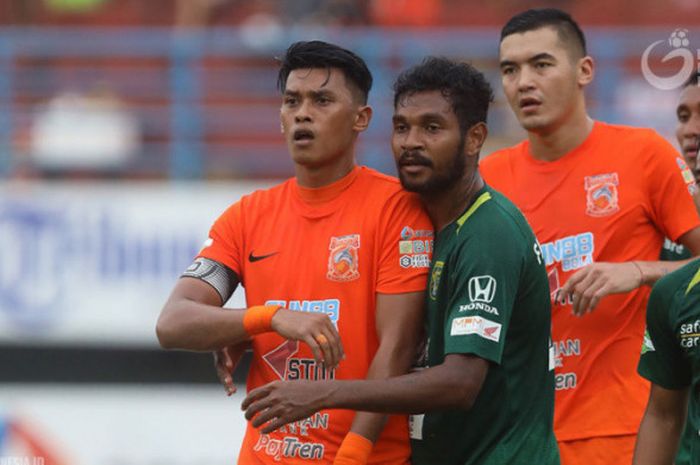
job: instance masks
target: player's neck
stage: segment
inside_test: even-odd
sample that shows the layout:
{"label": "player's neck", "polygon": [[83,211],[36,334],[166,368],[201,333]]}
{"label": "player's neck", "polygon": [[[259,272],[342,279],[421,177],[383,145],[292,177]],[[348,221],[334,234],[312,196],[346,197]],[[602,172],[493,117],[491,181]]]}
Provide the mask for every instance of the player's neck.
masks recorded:
{"label": "player's neck", "polygon": [[295,164],[295,174],[298,185],[308,188],[317,188],[329,185],[345,177],[354,169],[355,165],[354,156],[348,155],[339,158],[332,163],[320,165]]}
{"label": "player's neck", "polygon": [[585,108],[579,111],[575,111],[573,115],[559,126],[551,130],[539,132],[528,131],[528,136],[530,144],[530,152],[534,158],[543,161],[555,161],[561,158],[582,144],[589,135],[593,128],[595,122],[587,115]]}
{"label": "player's neck", "polygon": [[440,231],[454,221],[474,202],[477,192],[483,188],[484,183],[477,169],[470,173],[466,173],[462,180],[450,188],[442,191],[428,194],[421,194],[421,198],[425,209],[431,220],[436,233]]}

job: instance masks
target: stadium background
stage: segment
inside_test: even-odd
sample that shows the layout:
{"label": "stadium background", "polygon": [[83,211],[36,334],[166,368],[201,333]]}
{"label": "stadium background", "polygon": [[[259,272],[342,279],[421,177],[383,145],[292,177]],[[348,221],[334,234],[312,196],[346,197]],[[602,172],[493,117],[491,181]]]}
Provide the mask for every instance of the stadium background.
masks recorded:
{"label": "stadium background", "polygon": [[[681,67],[678,59],[661,62],[674,45],[667,40],[673,34],[700,59],[700,2],[693,0],[490,1],[417,0],[0,0],[0,464],[13,459],[43,457],[34,465],[180,465],[233,463],[244,425],[238,396],[228,400],[216,382],[210,355],[159,351],[154,335],[155,320],[173,282],[190,261],[216,215],[243,194],[293,174],[279,130],[275,58],[291,41],[320,38],[352,48],[366,59],[376,78],[370,101],[376,112],[371,128],[361,139],[359,162],[393,174],[389,145],[392,81],[398,71],[432,53],[468,60],[486,72],[497,94],[489,119],[490,138],[484,154],[524,137],[500,92],[497,51],[499,29],[509,16],[529,7],[555,6],[571,12],[585,30],[598,73],[588,92],[592,116],[607,121],[655,128],[672,141],[677,91],[655,89],[642,76],[639,57],[657,40],[650,64],[657,75],[672,75]],[[236,373],[239,384],[245,377],[245,365]],[[237,294],[228,306],[244,304]]]}

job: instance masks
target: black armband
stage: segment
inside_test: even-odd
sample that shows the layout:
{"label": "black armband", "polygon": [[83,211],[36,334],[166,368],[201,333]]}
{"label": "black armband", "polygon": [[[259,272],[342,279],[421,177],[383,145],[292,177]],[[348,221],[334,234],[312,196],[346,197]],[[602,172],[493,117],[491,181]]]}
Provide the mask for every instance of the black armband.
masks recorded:
{"label": "black armband", "polygon": [[218,293],[222,300],[222,304],[226,303],[233,293],[239,281],[236,273],[232,270],[219,262],[207,258],[197,257],[193,262],[180,277],[189,277],[199,279],[211,285]]}

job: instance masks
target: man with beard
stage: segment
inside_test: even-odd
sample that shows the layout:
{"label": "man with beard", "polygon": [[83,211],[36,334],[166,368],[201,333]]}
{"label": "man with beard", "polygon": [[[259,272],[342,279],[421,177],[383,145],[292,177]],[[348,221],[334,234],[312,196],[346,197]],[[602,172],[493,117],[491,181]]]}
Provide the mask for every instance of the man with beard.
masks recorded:
{"label": "man with beard", "polygon": [[266,433],[326,407],[379,412],[402,412],[417,413],[411,417],[412,465],[499,465],[507,463],[559,464],[559,458],[552,427],[553,405],[553,372],[549,356],[550,306],[548,284],[539,245],[521,213],[503,196],[484,184],[477,169],[479,153],[487,134],[486,117],[493,92],[482,74],[472,67],[440,58],[428,58],[420,65],[403,73],[395,83],[392,147],[403,188],[419,194],[437,232],[426,300],[427,347],[423,359],[424,367],[415,373],[377,381],[332,381],[276,382],[250,392],[242,406],[252,423]]}

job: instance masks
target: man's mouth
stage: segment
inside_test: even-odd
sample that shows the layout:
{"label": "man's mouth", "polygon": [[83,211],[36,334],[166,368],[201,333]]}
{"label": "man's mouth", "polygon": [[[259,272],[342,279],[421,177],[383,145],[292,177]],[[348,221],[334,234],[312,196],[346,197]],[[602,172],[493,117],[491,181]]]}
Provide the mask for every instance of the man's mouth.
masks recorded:
{"label": "man's mouth", "polygon": [[525,112],[532,111],[539,107],[541,103],[538,99],[531,97],[527,97],[520,99],[519,104],[520,109]]}
{"label": "man's mouth", "polygon": [[296,129],[293,134],[293,138],[294,142],[302,143],[311,141],[315,138],[314,134],[311,130],[305,129]]}
{"label": "man's mouth", "polygon": [[428,159],[415,153],[408,152],[404,152],[399,159],[398,164],[400,168],[412,168],[416,169],[422,167],[432,167],[432,162]]}

